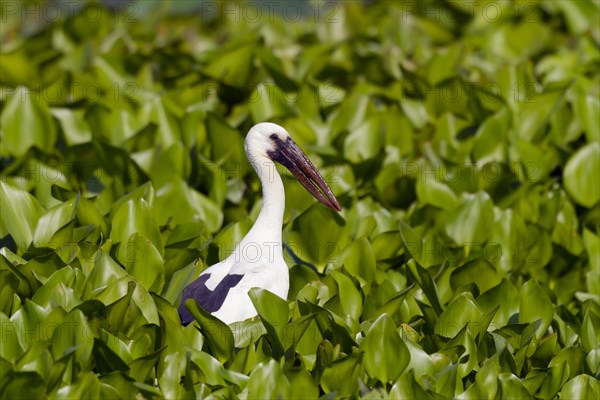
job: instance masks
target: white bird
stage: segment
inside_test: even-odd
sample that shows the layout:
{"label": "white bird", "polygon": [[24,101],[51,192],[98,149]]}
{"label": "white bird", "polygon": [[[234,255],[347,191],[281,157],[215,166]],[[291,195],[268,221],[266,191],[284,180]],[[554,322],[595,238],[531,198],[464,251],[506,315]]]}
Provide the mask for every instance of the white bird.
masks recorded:
{"label": "white bird", "polygon": [[188,324],[195,320],[185,305],[187,298],[194,298],[201,307],[227,324],[244,320],[258,314],[247,292],[252,288],[257,287],[266,289],[286,300],[289,288],[289,272],[283,257],[282,246],[282,228],[285,200],[284,187],[280,176],[275,167],[275,161],[286,167],[314,197],[333,210],[341,211],[340,205],[323,178],[301,149],[296,144],[285,129],[274,123],[259,123],[251,128],[245,139],[245,150],[248,159],[258,175],[262,185],[263,199],[262,208],[254,225],[228,258],[204,270],[197,279],[184,290],[178,311],[183,324]]}

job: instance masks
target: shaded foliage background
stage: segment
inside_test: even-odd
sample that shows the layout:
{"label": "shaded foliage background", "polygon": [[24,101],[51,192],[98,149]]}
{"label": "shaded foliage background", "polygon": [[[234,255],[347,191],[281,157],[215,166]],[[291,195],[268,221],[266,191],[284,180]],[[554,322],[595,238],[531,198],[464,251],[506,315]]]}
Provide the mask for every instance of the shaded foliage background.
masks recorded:
{"label": "shaded foliage background", "polygon": [[[600,398],[600,248],[599,7],[596,1],[467,2],[281,3],[108,2],[2,2],[0,70],[1,309],[0,392],[4,398],[155,398],[235,397],[245,398],[384,397],[431,398]],[[318,204],[286,173],[285,247],[292,281],[288,302],[260,289],[250,292],[261,318],[228,327],[190,303],[197,324],[181,327],[176,309],[181,291],[205,267],[228,255],[253,223],[260,207],[260,186],[243,153],[243,136],[254,123],[268,120],[282,124],[322,170],[345,210],[338,216]]]}

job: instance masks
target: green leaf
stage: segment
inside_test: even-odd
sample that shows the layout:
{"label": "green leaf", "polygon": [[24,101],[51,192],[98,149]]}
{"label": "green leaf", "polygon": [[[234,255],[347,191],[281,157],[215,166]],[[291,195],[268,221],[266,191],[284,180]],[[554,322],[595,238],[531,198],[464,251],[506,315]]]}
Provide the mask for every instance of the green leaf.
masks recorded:
{"label": "green leaf", "polygon": [[54,359],[58,359],[73,351],[76,354],[74,360],[84,369],[90,367],[92,359],[91,355],[93,347],[95,332],[85,316],[80,310],[76,309],[67,314],[60,309],[55,309],[44,322],[49,325],[56,327],[50,335],[52,345],[51,350]]}
{"label": "green leaf", "polygon": [[214,53],[210,63],[203,69],[203,73],[228,85],[236,87],[243,88],[247,83],[251,75],[253,68],[253,64],[252,60],[255,46],[253,39],[249,40],[245,37],[244,40],[233,44],[224,49]]}
{"label": "green leaf", "polygon": [[415,231],[407,224],[403,221],[400,221],[400,232],[402,239],[403,243],[407,250],[417,263],[421,265],[425,265],[422,253],[423,251],[423,245],[422,241]]}
{"label": "green leaf", "polygon": [[171,181],[159,189],[156,194],[156,200],[153,209],[154,213],[161,224],[165,224],[170,221],[175,224],[179,224],[192,221],[197,222],[202,221],[206,226],[210,232],[215,232],[221,227],[223,220],[223,212],[213,201],[204,195],[192,189],[179,177],[173,177]]}
{"label": "green leaf", "polygon": [[450,283],[453,289],[458,289],[471,283],[475,283],[479,289],[481,294],[497,285],[503,280],[497,270],[485,259],[480,258],[467,263],[451,272],[450,279]]}
{"label": "green leaf", "polygon": [[78,294],[73,288],[76,284],[75,280],[77,275],[82,276],[81,271],[72,269],[68,266],[53,273],[39,290],[35,294],[31,300],[42,306],[51,305],[53,308],[60,307],[68,312],[78,305],[82,302]]}
{"label": "green leaf", "polygon": [[135,200],[130,200],[123,204],[115,213],[112,219],[112,226],[110,238],[115,242],[127,243],[131,235],[138,233],[152,242],[152,243],[161,256],[164,252],[163,240],[157,223],[151,212],[150,206],[144,199],[140,198]]}
{"label": "green leaf", "polygon": [[249,398],[265,399],[270,398],[289,398],[289,382],[283,373],[280,365],[274,360],[272,359],[258,365],[257,366],[250,375],[250,378],[248,382],[248,394]]}
{"label": "green leaf", "polygon": [[[44,398],[46,395],[46,390],[45,383],[41,376],[38,373],[26,371],[22,372],[15,372],[11,371],[4,374],[3,378],[7,380],[2,392],[3,397],[14,399],[23,399]],[[7,368],[2,364],[2,369]],[[5,363],[1,359],[0,362]]]}
{"label": "green leaf", "polygon": [[519,322],[533,322],[541,319],[541,323],[536,332],[536,336],[538,339],[542,337],[551,323],[554,313],[554,307],[551,301],[537,281],[533,280],[529,280],[523,284],[520,295]]}
{"label": "green leaf", "polygon": [[376,261],[370,241],[364,237],[361,238],[352,242],[344,253],[341,260],[346,270],[356,278],[361,278],[369,283],[374,279],[375,273],[375,265]]}
{"label": "green leaf", "polygon": [[0,180],[0,195],[1,225],[2,231],[11,235],[16,243],[19,249],[26,249],[31,243],[33,239],[35,227],[40,217],[43,213],[43,210],[36,198],[25,191],[17,189]]}
{"label": "green leaf", "polygon": [[139,283],[141,283],[146,290],[160,293],[163,287],[165,278],[165,267],[161,256],[158,251],[150,241],[136,232],[132,234],[127,242],[123,243],[119,246],[117,256],[119,260],[125,267],[129,274],[134,276]]}
{"label": "green leaf", "polygon": [[291,231],[287,240],[284,237],[284,241],[288,245],[298,258],[313,264],[321,271],[327,263],[334,263],[339,262],[340,250],[344,244],[340,240],[345,222],[336,214],[329,210],[319,203],[313,203],[308,209],[301,214],[293,221]]}
{"label": "green leaf", "polygon": [[71,146],[89,142],[92,140],[92,133],[88,124],[85,119],[83,110],[73,110],[66,108],[53,108],[51,111],[52,115],[59,120],[62,130],[64,136],[68,145]]}
{"label": "green leaf", "polygon": [[593,311],[592,307],[589,307],[586,311],[584,315],[580,333],[581,344],[583,349],[588,353],[600,346],[600,333],[596,327],[597,327],[600,322],[600,316],[596,315]]}
{"label": "green leaf", "polygon": [[59,205],[49,210],[39,218],[33,237],[34,245],[37,247],[46,247],[58,244],[51,241],[55,233],[61,228],[74,219],[77,206],[80,200],[78,199],[73,199]]}
{"label": "green leaf", "polygon": [[427,179],[421,178],[416,181],[416,193],[418,198],[422,203],[429,204],[447,211],[451,210],[456,206],[457,198],[453,191],[445,184],[441,182],[440,183],[436,177],[427,177]]}
{"label": "green leaf", "polygon": [[600,142],[592,142],[581,148],[568,160],[564,169],[564,182],[565,188],[571,197],[579,204],[589,208],[596,204],[600,199],[600,185],[597,184],[597,177],[600,176]]}
{"label": "green leaf", "polygon": [[218,359],[221,363],[225,363],[233,356],[234,344],[234,339],[230,328],[217,318],[213,316],[202,308],[198,306],[197,302],[193,299],[189,299],[184,303],[200,326],[200,329],[207,342],[214,357]]}
{"label": "green leaf", "polygon": [[336,392],[337,396],[350,396],[354,394],[358,391],[359,385],[358,379],[363,369],[361,362],[363,357],[363,353],[354,353],[341,359],[334,361],[325,368],[321,377],[321,385],[325,393]]}
{"label": "green leaf", "polygon": [[531,397],[529,393],[518,378],[514,375],[510,373],[504,372],[498,375],[499,388],[499,392],[498,394],[500,398],[510,399],[525,398],[529,398]]}
{"label": "green leaf", "polygon": [[451,302],[437,320],[435,324],[434,332],[438,335],[451,338],[458,334],[467,324],[471,333],[477,332],[482,319],[482,313],[471,297],[465,294],[460,294]]}
{"label": "green leaf", "polygon": [[[366,337],[363,341],[360,348],[364,351],[363,364],[367,373],[372,377],[377,379],[384,383],[397,379],[408,365],[410,360],[410,353],[406,345],[400,336],[393,321],[387,314],[382,314],[371,326]],[[395,349],[391,353],[389,349]]]}
{"label": "green leaf", "polygon": [[9,319],[9,317],[3,313],[0,313],[0,323],[3,327],[2,331],[5,336],[5,341],[0,348],[0,357],[5,360],[7,360],[12,363],[16,362],[19,357],[23,354],[23,349],[19,341],[20,329],[23,329]]}
{"label": "green leaf", "polygon": [[[458,245],[466,245],[476,243],[484,243],[490,235],[490,228],[493,224],[494,219],[493,204],[488,194],[484,192],[479,192],[472,195],[466,195],[464,200],[450,214],[449,220],[446,225],[446,232]],[[469,247],[465,247],[467,252]]]}
{"label": "green leaf", "polygon": [[342,273],[337,271],[333,271],[332,275],[338,286],[338,296],[339,296],[342,309],[346,315],[350,315],[354,320],[358,321],[362,311],[363,300],[360,291],[356,287],[353,281],[349,277]]}
{"label": "green leaf", "polygon": [[118,354],[111,350],[111,348],[102,340],[94,339],[94,346],[92,352],[98,370],[102,373],[109,373],[115,371],[125,371],[129,370],[128,365],[120,358]]}
{"label": "green leaf", "polygon": [[62,386],[53,397],[61,399],[81,398],[87,396],[91,396],[99,399],[101,386],[97,375],[91,371],[89,372],[85,372],[79,375],[78,379],[70,385]]}
{"label": "green leaf", "polygon": [[380,118],[376,116],[368,119],[358,126],[351,130],[344,143],[344,155],[350,162],[355,164],[372,159],[378,156],[382,147],[383,140]]}
{"label": "green leaf", "polygon": [[285,328],[288,321],[288,307],[287,302],[276,295],[264,289],[258,288],[252,288],[248,293],[267,331],[272,345],[273,355],[277,358],[282,356],[286,346]]}
{"label": "green leaf", "polygon": [[254,121],[267,121],[277,117],[293,116],[294,110],[288,103],[288,99],[283,91],[278,86],[259,84],[251,95],[250,110]]}
{"label": "green leaf", "polygon": [[307,370],[303,368],[298,368],[287,371],[285,375],[290,384],[289,394],[287,398],[292,399],[319,398],[319,388]]}
{"label": "green leaf", "polygon": [[21,156],[25,154],[30,148],[34,146],[43,151],[49,153],[53,151],[57,138],[56,127],[43,96],[25,87],[21,86],[16,90],[14,95],[9,98],[0,116],[0,122],[2,129],[0,132],[3,144],[3,148],[2,153],[6,155]]}
{"label": "green leaf", "polygon": [[597,399],[600,395],[600,384],[598,380],[586,374],[581,374],[565,383],[560,393],[560,398],[571,399]]}

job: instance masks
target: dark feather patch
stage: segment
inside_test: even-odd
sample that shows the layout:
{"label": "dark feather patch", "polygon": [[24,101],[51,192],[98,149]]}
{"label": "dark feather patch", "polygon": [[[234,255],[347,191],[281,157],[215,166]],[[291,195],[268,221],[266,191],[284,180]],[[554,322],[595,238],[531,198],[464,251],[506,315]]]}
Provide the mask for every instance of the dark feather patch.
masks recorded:
{"label": "dark feather patch", "polygon": [[221,308],[230,289],[236,286],[242,279],[244,275],[226,275],[212,291],[206,287],[206,281],[210,278],[210,274],[204,274],[194,281],[184,290],[181,302],[178,310],[182,324],[186,325],[194,320],[193,316],[185,306],[185,302],[188,298],[192,298],[196,300],[200,306],[210,313],[217,311]]}

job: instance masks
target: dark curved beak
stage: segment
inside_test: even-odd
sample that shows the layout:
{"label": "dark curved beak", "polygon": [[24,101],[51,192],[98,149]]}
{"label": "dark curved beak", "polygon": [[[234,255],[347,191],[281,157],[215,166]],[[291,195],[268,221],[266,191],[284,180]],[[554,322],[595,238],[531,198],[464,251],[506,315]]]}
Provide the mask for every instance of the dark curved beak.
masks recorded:
{"label": "dark curved beak", "polygon": [[274,161],[278,162],[287,168],[305,188],[319,201],[331,209],[337,211],[341,211],[341,206],[322,176],[306,155],[289,136],[285,141],[277,140],[275,149],[268,152],[269,157]]}

